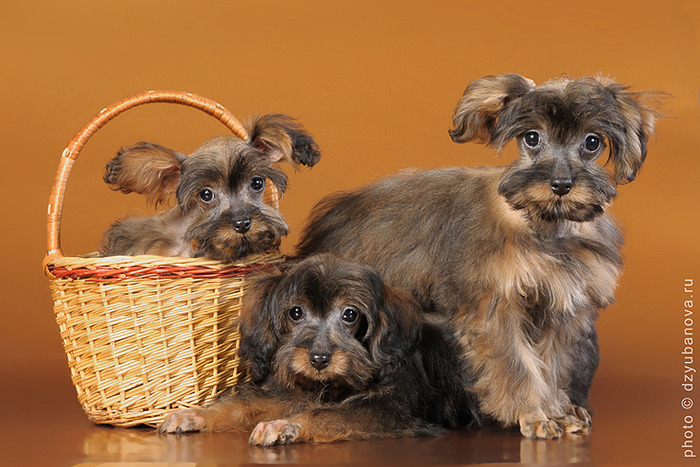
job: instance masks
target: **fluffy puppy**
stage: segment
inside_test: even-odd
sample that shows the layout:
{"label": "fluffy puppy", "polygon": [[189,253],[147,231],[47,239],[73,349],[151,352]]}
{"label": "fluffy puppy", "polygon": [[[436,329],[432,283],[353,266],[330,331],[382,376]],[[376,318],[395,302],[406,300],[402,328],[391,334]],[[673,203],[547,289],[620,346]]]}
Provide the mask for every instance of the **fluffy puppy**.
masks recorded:
{"label": "fluffy puppy", "polygon": [[286,190],[287,175],[271,165],[279,160],[295,165],[314,166],[321,156],[315,141],[288,116],[269,114],[254,119],[246,128],[249,135],[248,141],[232,136],[214,138],[202,144],[189,156],[156,144],[142,143],[120,150],[106,168],[104,179],[114,190],[144,194],[157,204],[175,195],[178,204],[153,217],[121,219],[106,232],[100,250],[103,256],[148,254],[166,256],[199,257],[204,256],[226,262],[232,262],[244,256],[278,248],[281,237],[288,233],[288,227],[281,213],[263,201],[266,184],[271,181],[282,194]]}
{"label": "fluffy puppy", "polygon": [[283,273],[262,278],[254,286],[240,319],[241,344],[239,353],[248,366],[253,380],[208,407],[178,411],[168,417],[159,428],[160,432],[175,433],[191,431],[252,430],[250,444],[261,445],[433,435],[441,433],[444,427],[464,426],[472,420],[470,395],[463,391],[455,368],[459,364],[457,344],[438,316],[422,324],[419,307],[410,295],[385,285],[380,276],[370,268],[341,261],[329,255],[320,255],[306,259]]}
{"label": "fluffy puppy", "polygon": [[[301,257],[326,252],[375,267],[390,285],[409,289],[425,310],[438,312],[450,319],[462,352],[465,388],[476,397],[481,414],[508,426],[517,425],[524,436],[536,438],[556,438],[567,432],[587,432],[589,425],[588,394],[599,357],[594,321],[600,309],[613,303],[616,284],[622,268],[621,249],[623,238],[608,210],[619,184],[632,181],[643,163],[657,114],[655,92],[629,92],[627,87],[603,78],[557,79],[536,86],[531,80],[512,74],[485,77],[470,83],[456,108],[451,136],[455,142],[477,141],[501,149],[509,140],[516,140],[521,157],[508,166],[433,170],[388,179],[322,200],[310,217],[297,250]],[[610,171],[597,162],[608,144]]]}

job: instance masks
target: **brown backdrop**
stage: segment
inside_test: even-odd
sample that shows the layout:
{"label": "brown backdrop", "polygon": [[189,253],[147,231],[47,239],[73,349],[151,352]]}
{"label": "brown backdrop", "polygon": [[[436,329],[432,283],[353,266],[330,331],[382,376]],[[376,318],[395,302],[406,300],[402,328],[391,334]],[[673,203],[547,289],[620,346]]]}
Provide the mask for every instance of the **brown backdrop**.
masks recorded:
{"label": "brown backdrop", "polygon": [[[257,113],[282,112],[299,118],[317,139],[324,156],[317,168],[292,173],[282,209],[293,231],[282,247],[290,252],[309,208],[326,193],[360,185],[408,166],[424,169],[457,165],[505,164],[514,156],[512,146],[501,156],[475,144],[456,145],[447,136],[454,106],[468,82],[486,74],[517,72],[540,82],[563,74],[578,76],[601,72],[638,89],[661,89],[672,94],[649,148],[648,160],[636,182],[622,188],[613,210],[627,231],[626,266],[614,306],[604,311],[599,322],[603,359],[593,394],[600,410],[632,412],[648,402],[642,381],[651,381],[664,392],[653,394],[655,409],[680,417],[683,278],[698,276],[698,84],[698,5],[692,0],[551,2],[390,1],[241,2],[129,1],[112,2],[81,1],[13,3],[3,8],[1,93],[2,97],[2,267],[1,386],[10,396],[40,394],[47,389],[72,392],[40,262],[44,253],[46,203],[61,150],[77,130],[105,105],[142,90],[157,88],[191,91],[219,101],[242,119]],[[95,250],[102,232],[116,218],[132,212],[150,211],[141,197],[111,192],[101,180],[102,167],[121,145],[147,139],[188,152],[205,139],[225,132],[225,127],[194,110],[162,104],[133,109],[104,128],[88,143],[70,179],[64,215],[63,243],[66,253],[79,254]],[[668,431],[681,429],[670,417]]]}

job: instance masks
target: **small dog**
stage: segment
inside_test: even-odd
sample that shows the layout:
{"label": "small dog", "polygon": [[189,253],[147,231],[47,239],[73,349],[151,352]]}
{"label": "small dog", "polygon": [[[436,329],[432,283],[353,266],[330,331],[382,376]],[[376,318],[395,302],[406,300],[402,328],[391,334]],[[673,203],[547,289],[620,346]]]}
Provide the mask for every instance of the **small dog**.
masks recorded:
{"label": "small dog", "polygon": [[[457,105],[450,134],[454,142],[478,141],[500,149],[509,141],[516,138],[521,157],[507,167],[450,168],[385,179],[351,192],[337,194],[321,201],[312,214],[298,246],[299,257],[325,252],[375,267],[390,285],[410,290],[424,309],[449,316],[461,348],[466,389],[476,397],[482,415],[508,426],[518,425],[524,437],[557,438],[568,432],[585,432],[589,429],[588,394],[599,359],[595,321],[599,310],[614,302],[614,290],[623,265],[620,253],[623,238],[607,209],[616,194],[616,185],[633,181],[645,158],[648,140],[658,116],[658,92],[629,92],[627,87],[604,78],[556,79],[538,86],[517,74],[484,77],[471,83]],[[611,172],[596,163],[608,143]]]}
{"label": "small dog", "polygon": [[320,158],[317,143],[289,117],[277,114],[269,114],[254,119],[246,128],[250,138],[246,141],[233,136],[214,138],[202,144],[189,156],[156,144],[142,143],[120,150],[106,168],[104,179],[113,189],[147,195],[156,205],[175,194],[178,204],[153,217],[129,218],[119,221],[106,232],[100,250],[101,255],[150,255],[193,257],[204,256],[229,263],[244,256],[278,248],[282,236],[289,232],[282,214],[262,201],[268,179],[283,193],[286,187],[286,175],[270,165],[277,161],[314,166]]}
{"label": "small dog", "polygon": [[240,321],[240,355],[247,365],[253,380],[208,407],[181,410],[170,415],[159,427],[160,433],[177,433],[189,431],[217,431],[252,430],[250,444],[264,446],[302,442],[326,442],[391,437],[428,436],[443,433],[445,427],[466,426],[475,414],[470,396],[461,386],[457,342],[437,316],[423,322],[418,305],[408,293],[386,286],[379,275],[369,267],[343,262],[329,255],[319,255],[305,259],[281,274],[267,276],[258,280],[247,297]]}

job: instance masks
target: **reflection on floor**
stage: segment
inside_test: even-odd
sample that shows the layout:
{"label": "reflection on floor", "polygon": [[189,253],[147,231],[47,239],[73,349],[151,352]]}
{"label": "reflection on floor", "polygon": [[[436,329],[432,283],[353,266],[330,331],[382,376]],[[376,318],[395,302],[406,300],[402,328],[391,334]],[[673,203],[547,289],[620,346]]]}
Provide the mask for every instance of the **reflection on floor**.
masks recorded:
{"label": "reflection on floor", "polygon": [[590,437],[570,437],[554,442],[525,439],[516,432],[490,428],[468,432],[457,431],[442,437],[429,439],[389,440],[337,444],[280,446],[268,448],[252,447],[247,446],[247,435],[222,433],[206,434],[158,435],[151,429],[129,429],[102,427],[92,427],[83,440],[84,464],[111,462],[158,462],[181,463],[200,461],[205,459],[251,463],[356,464],[390,463],[394,464],[493,463],[560,464],[589,462]]}
{"label": "reflection on floor", "polygon": [[246,433],[196,433],[181,435],[159,435],[151,428],[118,428],[92,425],[80,410],[72,387],[64,381],[54,386],[2,388],[3,400],[17,401],[3,407],[0,435],[3,445],[3,465],[113,466],[118,465],[239,465],[259,463],[280,463],[326,465],[450,465],[479,464],[502,465],[560,465],[574,463],[605,465],[686,465],[681,447],[683,440],[682,423],[685,413],[677,402],[677,387],[672,381],[633,378],[598,381],[594,388],[594,421],[592,434],[588,436],[568,436],[560,440],[548,441],[524,439],[517,430],[506,430],[496,427],[451,432],[441,437],[339,443],[323,445],[304,444],[266,448],[249,447]]}

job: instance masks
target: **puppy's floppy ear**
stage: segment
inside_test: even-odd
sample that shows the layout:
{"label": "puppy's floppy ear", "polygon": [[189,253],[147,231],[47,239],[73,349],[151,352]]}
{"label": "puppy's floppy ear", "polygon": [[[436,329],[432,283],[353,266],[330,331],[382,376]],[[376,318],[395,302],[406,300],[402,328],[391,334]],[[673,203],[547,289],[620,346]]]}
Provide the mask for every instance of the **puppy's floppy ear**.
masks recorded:
{"label": "puppy's floppy ear", "polygon": [[660,110],[662,99],[669,96],[659,91],[628,92],[629,87],[615,82],[608,78],[598,77],[598,82],[613,96],[619,113],[624,123],[624,134],[619,137],[611,137],[610,158],[613,164],[615,182],[619,184],[633,181],[636,177],[637,171],[641,168],[647,153],[647,140],[653,134],[655,122],[661,115]]}
{"label": "puppy's floppy ear", "polygon": [[274,290],[281,280],[279,270],[276,274],[260,277],[255,280],[246,294],[241,313],[238,321],[240,328],[241,341],[239,350],[241,358],[247,360],[253,381],[257,382],[265,379],[270,372],[272,359],[280,339],[275,318],[275,297]]}
{"label": "puppy's floppy ear", "polygon": [[186,155],[160,145],[146,142],[140,142],[133,146],[122,148],[106,167],[103,179],[113,190],[120,190],[125,193],[134,192],[145,195],[156,204],[166,200],[170,196],[174,194],[180,179],[180,170],[183,162],[187,159]]}
{"label": "puppy's floppy ear", "polygon": [[493,140],[493,130],[501,112],[506,105],[513,100],[518,98],[535,87],[535,82],[516,74],[499,75],[487,76],[476,80],[469,84],[457,105],[453,117],[454,129],[448,132],[454,142],[461,143],[472,141],[491,144]]}
{"label": "puppy's floppy ear", "polygon": [[408,292],[382,284],[381,298],[378,311],[378,318],[369,341],[369,348],[374,361],[379,364],[379,379],[388,377],[396,371],[406,356],[419,341],[421,333],[421,321],[419,305]]}
{"label": "puppy's floppy ear", "polygon": [[297,167],[301,164],[311,167],[317,163],[321,156],[317,145],[313,138],[295,121],[289,116],[278,114],[268,114],[255,117],[247,126],[249,136],[248,143],[267,154],[273,162],[283,160]]}

